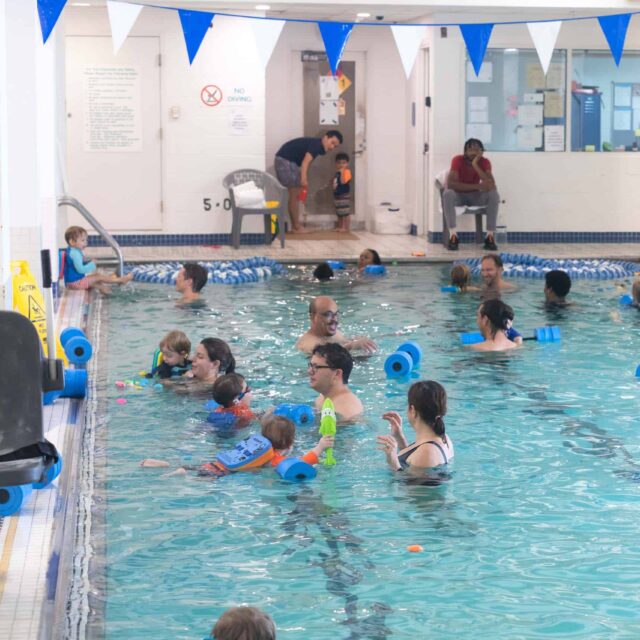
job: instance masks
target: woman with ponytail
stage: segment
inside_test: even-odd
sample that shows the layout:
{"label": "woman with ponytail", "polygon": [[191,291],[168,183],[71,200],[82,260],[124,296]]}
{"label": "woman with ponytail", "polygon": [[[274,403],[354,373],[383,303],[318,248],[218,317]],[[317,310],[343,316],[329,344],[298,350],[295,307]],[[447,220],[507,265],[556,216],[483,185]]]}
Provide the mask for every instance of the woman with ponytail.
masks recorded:
{"label": "woman with ponytail", "polygon": [[477,313],[477,324],[485,340],[483,342],[472,345],[473,349],[479,351],[501,351],[515,348],[522,342],[522,338],[517,342],[513,342],[507,337],[507,333],[511,327],[514,316],[513,308],[498,299],[492,299],[484,302],[479,306]]}
{"label": "woman with ponytail", "polygon": [[408,393],[408,406],[407,415],[409,423],[415,432],[415,442],[409,445],[403,432],[401,416],[395,411],[386,412],[382,417],[389,422],[391,434],[377,436],[378,448],[385,452],[387,463],[394,472],[414,468],[418,469],[436,467],[448,463],[454,455],[453,444],[445,432],[444,418],[447,408],[445,389],[436,381],[418,381],[411,386]]}

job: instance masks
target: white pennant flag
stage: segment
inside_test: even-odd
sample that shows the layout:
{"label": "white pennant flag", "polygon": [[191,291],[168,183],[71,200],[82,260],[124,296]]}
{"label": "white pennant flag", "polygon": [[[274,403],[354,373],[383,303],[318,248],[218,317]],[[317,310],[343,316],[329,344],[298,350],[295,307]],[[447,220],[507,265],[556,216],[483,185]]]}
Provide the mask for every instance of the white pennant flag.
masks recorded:
{"label": "white pennant flag", "polygon": [[554,21],[552,22],[543,22],[527,23],[527,25],[530,35],[538,54],[539,60],[546,76],[550,62],[560,29],[562,21]]}
{"label": "white pennant flag", "polygon": [[409,78],[421,43],[425,35],[426,30],[426,26],[390,26],[400,55],[407,79]]}
{"label": "white pennant flag", "polygon": [[144,5],[139,5],[108,0],[107,6],[111,29],[114,54],[117,54],[127,37]]}
{"label": "white pennant flag", "polygon": [[286,21],[282,20],[258,19],[252,19],[250,22],[254,36],[258,57],[265,70]]}

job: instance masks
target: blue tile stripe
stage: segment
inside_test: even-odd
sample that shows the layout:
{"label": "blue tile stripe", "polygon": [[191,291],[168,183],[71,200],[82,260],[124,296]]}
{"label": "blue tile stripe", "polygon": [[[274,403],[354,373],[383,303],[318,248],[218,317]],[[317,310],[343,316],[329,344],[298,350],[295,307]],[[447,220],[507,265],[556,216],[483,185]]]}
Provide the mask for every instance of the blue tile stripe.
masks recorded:
{"label": "blue tile stripe", "polygon": [[[197,245],[231,245],[231,234],[225,233],[223,234],[114,234],[114,239],[122,246],[174,246]],[[264,233],[241,234],[241,244],[250,245],[264,244]],[[107,246],[103,239],[96,235],[90,235],[88,239],[88,246],[97,247]]]}
{"label": "blue tile stripe", "polygon": [[[522,243],[533,244],[558,243],[640,243],[640,232],[514,232],[508,231],[508,244],[515,244]],[[475,232],[460,232],[458,236],[461,243],[475,243]],[[442,232],[429,232],[428,239],[430,243],[438,244],[442,242]]]}

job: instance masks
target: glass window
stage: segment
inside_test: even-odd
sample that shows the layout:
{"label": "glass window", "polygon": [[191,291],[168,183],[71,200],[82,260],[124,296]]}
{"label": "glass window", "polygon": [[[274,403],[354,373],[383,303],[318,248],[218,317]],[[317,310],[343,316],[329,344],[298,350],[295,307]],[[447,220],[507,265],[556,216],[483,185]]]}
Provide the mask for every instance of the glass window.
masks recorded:
{"label": "glass window", "polygon": [[640,52],[625,52],[617,68],[609,50],[597,51],[574,50],[571,101],[572,129],[571,136],[571,151],[637,151],[640,137]]}
{"label": "glass window", "polygon": [[479,76],[475,75],[471,62],[467,59],[466,82],[466,138],[479,138],[489,151],[565,151],[565,112],[566,50],[555,50],[546,76],[543,72],[535,49],[502,49],[488,49]]}

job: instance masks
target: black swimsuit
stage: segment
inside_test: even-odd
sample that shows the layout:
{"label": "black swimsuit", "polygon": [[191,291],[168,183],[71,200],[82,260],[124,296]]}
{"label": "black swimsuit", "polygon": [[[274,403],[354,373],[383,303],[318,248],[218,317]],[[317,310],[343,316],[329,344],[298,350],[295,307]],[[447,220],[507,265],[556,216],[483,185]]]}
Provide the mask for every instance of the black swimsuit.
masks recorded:
{"label": "black swimsuit", "polygon": [[409,449],[399,456],[399,462],[402,469],[403,470],[410,466],[407,461],[411,454],[415,452],[419,447],[425,444],[432,444],[436,446],[439,450],[443,458],[443,463],[444,465],[448,464],[448,459],[444,449],[438,442],[434,441],[427,441],[416,445],[415,443],[411,445]]}

